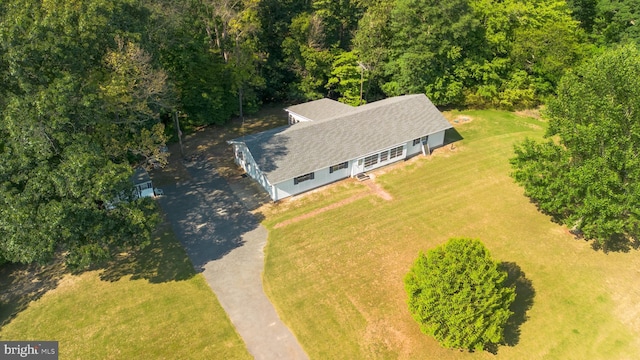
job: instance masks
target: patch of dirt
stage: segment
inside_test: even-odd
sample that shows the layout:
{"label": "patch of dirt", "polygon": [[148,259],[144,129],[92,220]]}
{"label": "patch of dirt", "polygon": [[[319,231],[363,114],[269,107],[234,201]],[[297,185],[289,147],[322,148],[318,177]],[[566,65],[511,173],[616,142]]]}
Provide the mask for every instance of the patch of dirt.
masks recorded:
{"label": "patch of dirt", "polygon": [[241,175],[241,170],[234,164],[232,147],[226,141],[242,136],[270,129],[287,124],[287,117],[281,105],[266,107],[255,114],[246,116],[243,120],[239,118],[235,118],[228,124],[222,126],[214,125],[199,127],[193,133],[183,136],[182,143],[182,151],[179,143],[168,144],[170,153],[167,164],[164,168],[152,170],[150,174],[154,183],[159,187],[191,179],[185,165],[190,161],[206,159],[216,163],[220,174],[225,178],[230,179]]}
{"label": "patch of dirt", "polygon": [[459,115],[450,120],[450,123],[455,126],[458,125],[462,125],[470,122],[473,121],[473,117],[466,115]]}
{"label": "patch of dirt", "polygon": [[402,332],[395,328],[393,324],[386,320],[378,319],[379,320],[367,319],[367,324],[363,340],[364,345],[366,349],[373,357],[379,358],[388,357],[384,355],[396,355],[391,352],[400,351],[398,358],[408,358],[410,351],[409,347],[410,341]]}
{"label": "patch of dirt", "polygon": [[542,119],[541,114],[541,107],[537,107],[539,108],[532,109],[528,109],[516,111],[515,113],[520,116],[534,118],[540,120]]}
{"label": "patch of dirt", "polygon": [[372,174],[370,180],[368,180],[364,182],[367,187],[371,190],[371,192],[383,199],[388,201],[393,200],[393,199],[392,195],[385,191],[380,185],[375,182],[375,175]]}
{"label": "patch of dirt", "polygon": [[[367,196],[373,194],[387,201],[393,200],[392,195],[387,192],[378,184],[374,180],[375,176],[372,175],[371,179],[362,182],[369,190],[367,192],[356,194],[348,198],[329,205],[298,216],[275,225],[274,228],[280,228],[318,215],[324,212],[349,204]],[[300,194],[302,195],[282,200],[285,202],[290,202],[300,198],[305,195],[307,195],[311,192]],[[327,187],[318,188],[319,191],[326,190]]]}
{"label": "patch of dirt", "polygon": [[360,193],[352,196],[348,198],[324,207],[282,222],[275,225],[274,228],[281,228],[286,226],[306,219],[311,218],[325,212],[348,204],[356,201],[370,194],[366,193]]}

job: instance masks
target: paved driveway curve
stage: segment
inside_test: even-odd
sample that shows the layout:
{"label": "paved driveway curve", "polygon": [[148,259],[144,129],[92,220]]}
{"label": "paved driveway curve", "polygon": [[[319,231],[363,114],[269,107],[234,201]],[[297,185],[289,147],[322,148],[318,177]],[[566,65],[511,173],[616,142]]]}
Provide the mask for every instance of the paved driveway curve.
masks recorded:
{"label": "paved driveway curve", "polygon": [[165,196],[158,200],[197,271],[201,271],[245,343],[250,353],[257,359],[309,359],[297,340],[279,318],[275,310],[263,291],[261,274],[263,270],[264,260],[263,249],[266,243],[268,233],[256,217],[243,206],[225,180],[219,175],[211,162],[200,159],[186,166],[192,180],[180,182],[173,186],[164,186]]}

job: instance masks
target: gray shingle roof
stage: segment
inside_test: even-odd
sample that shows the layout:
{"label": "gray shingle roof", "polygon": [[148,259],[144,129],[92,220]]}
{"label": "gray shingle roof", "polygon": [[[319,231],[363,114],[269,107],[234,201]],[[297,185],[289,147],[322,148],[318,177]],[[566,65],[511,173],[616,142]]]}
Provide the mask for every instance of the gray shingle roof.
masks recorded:
{"label": "gray shingle roof", "polygon": [[336,116],[345,115],[357,109],[358,108],[329,99],[325,98],[323,99],[317,100],[297,105],[295,105],[285,109],[287,111],[301,115],[311,120],[320,121],[332,118]]}
{"label": "gray shingle roof", "polygon": [[424,94],[393,97],[354,108],[349,112],[319,121],[302,122],[289,126],[281,127],[232,140],[231,143],[238,142],[246,144],[258,166],[273,185],[285,180],[370,154],[393,146],[405,143],[413,139],[438,132],[452,127],[439,111]]}

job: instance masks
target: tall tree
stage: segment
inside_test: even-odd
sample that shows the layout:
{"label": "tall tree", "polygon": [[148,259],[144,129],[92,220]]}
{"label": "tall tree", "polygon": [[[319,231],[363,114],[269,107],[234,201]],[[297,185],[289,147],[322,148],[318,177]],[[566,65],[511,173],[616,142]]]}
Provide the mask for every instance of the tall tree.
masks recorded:
{"label": "tall tree", "polygon": [[285,39],[291,36],[290,27],[292,20],[301,14],[311,10],[311,5],[309,1],[302,2],[293,0],[261,0],[258,5],[257,12],[261,29],[258,33],[260,47],[266,58],[261,67],[261,72],[265,80],[266,85],[262,90],[262,98],[268,101],[281,101],[287,98],[290,92],[290,84],[297,80],[297,74],[290,68],[291,62],[287,60],[287,55],[283,46]]}
{"label": "tall tree", "polygon": [[382,0],[374,2],[368,7],[359,22],[357,31],[353,40],[353,50],[359,54],[359,60],[368,70],[367,94],[369,99],[377,99],[385,96],[381,86],[388,81],[385,72],[385,65],[388,61],[388,53],[392,35],[390,27],[391,14],[395,1],[391,0]]}
{"label": "tall tree", "polygon": [[548,113],[550,121],[546,141],[540,144],[530,141],[516,146],[516,156],[511,160],[516,181],[524,187],[526,195],[532,198],[541,210],[583,235],[588,239],[595,239],[596,245],[611,249],[637,244],[640,233],[640,213],[637,205],[640,200],[640,137],[640,91],[637,86],[640,76],[640,53],[635,46],[630,45],[606,51],[575,71],[564,76],[559,85],[557,98],[550,103]]}
{"label": "tall tree", "polygon": [[640,20],[637,15],[640,11],[640,1],[634,0],[613,1],[611,0],[598,0],[596,8],[596,14],[593,29],[594,33],[599,36],[604,44],[614,44],[627,41],[636,43],[640,42],[640,30],[638,27]]}
{"label": "tall tree", "polygon": [[474,16],[473,11],[467,0],[397,0],[391,14],[390,27],[392,36],[390,44],[389,59],[387,70],[391,77],[391,81],[383,86],[383,90],[389,95],[396,95],[410,93],[426,93],[435,104],[447,104],[462,103],[464,96],[463,91],[467,75],[464,70],[464,61],[474,61],[474,55],[478,53],[477,47],[482,43],[480,23]]}
{"label": "tall tree", "polygon": [[339,96],[338,101],[354,106],[358,106],[365,103],[363,96],[363,92],[365,77],[365,66],[358,62],[357,55],[353,52],[344,52],[337,56],[332,65],[331,77],[328,81],[327,88],[336,92]]}
{"label": "tall tree", "polygon": [[[257,15],[258,0],[206,0],[202,2],[207,14],[204,21],[205,28],[210,38],[211,48],[217,50],[232,72],[233,88],[238,98],[238,113],[243,116],[243,106],[247,88],[253,90],[264,85],[264,80],[259,73],[256,66],[260,56],[257,44],[257,33],[260,28],[259,19]],[[248,93],[254,96],[251,100],[255,101],[255,95],[253,91]]]}
{"label": "tall tree", "polygon": [[0,107],[0,260],[16,262],[44,261],[57,250],[63,250],[71,264],[84,265],[108,257],[112,250],[141,245],[149,241],[156,219],[153,203],[141,200],[123,203],[110,212],[102,205],[122,193],[130,193],[131,162],[141,161],[165,143],[158,116],[171,101],[169,87],[163,72],[153,66],[151,59],[137,43],[147,12],[133,1],[124,0],[58,1],[39,2],[12,0],[5,3],[0,19],[0,51],[2,67],[0,89],[3,98]]}
{"label": "tall tree", "polygon": [[357,28],[359,19],[362,17],[364,6],[360,0],[312,0],[312,7],[315,14],[322,23],[323,28],[326,35],[325,44],[328,47],[334,46],[347,51],[351,44],[351,40],[354,32]]}
{"label": "tall tree", "polygon": [[286,62],[299,80],[290,84],[289,94],[291,98],[303,100],[312,99],[318,99],[324,97],[326,92],[326,85],[330,76],[333,55],[330,50],[325,47],[325,32],[322,21],[317,14],[303,13],[292,20],[290,27],[290,36],[284,39],[282,46],[283,53],[286,57]]}
{"label": "tall tree", "polygon": [[[211,50],[211,39],[206,32],[205,20],[201,14],[205,13],[201,2],[187,2],[168,0],[145,0],[145,7],[151,10],[150,20],[146,25],[144,41],[153,52],[154,56],[167,74],[168,80],[172,83],[177,99],[175,110],[179,111],[186,125],[197,126],[212,124],[224,124],[238,109],[238,102],[233,86],[232,73],[220,55]],[[166,124],[172,127],[170,117],[165,117]]]}

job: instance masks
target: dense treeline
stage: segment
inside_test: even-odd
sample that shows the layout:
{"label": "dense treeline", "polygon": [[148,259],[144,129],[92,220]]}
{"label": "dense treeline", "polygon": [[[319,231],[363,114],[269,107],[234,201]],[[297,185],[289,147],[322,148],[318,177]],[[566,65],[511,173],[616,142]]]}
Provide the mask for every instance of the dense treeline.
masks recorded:
{"label": "dense treeline", "polygon": [[544,142],[529,140],[515,146],[515,157],[511,159],[513,176],[540,210],[566,226],[576,234],[593,241],[592,245],[598,249],[627,251],[631,248],[640,246],[640,213],[638,206],[640,199],[640,135],[640,91],[637,85],[640,75],[640,53],[635,45],[629,44],[605,52],[595,57],[563,77],[559,84],[557,97],[548,102],[549,127]]}
{"label": "dense treeline", "polygon": [[177,113],[186,125],[220,124],[269,102],[301,101],[328,96],[357,106],[363,85],[364,102],[406,93],[426,93],[437,105],[510,108],[535,106],[553,94],[563,74],[609,45],[640,40],[635,18],[639,5],[631,1],[587,0],[409,0],[53,0],[8,0],[0,2],[0,261],[25,262],[48,259],[55,251],[63,250],[69,261],[81,266],[108,257],[111,251],[147,243],[154,224],[152,203],[141,201],[123,202],[109,212],[104,204],[127,190],[133,166],[163,159],[162,147],[172,132],[172,117]]}

